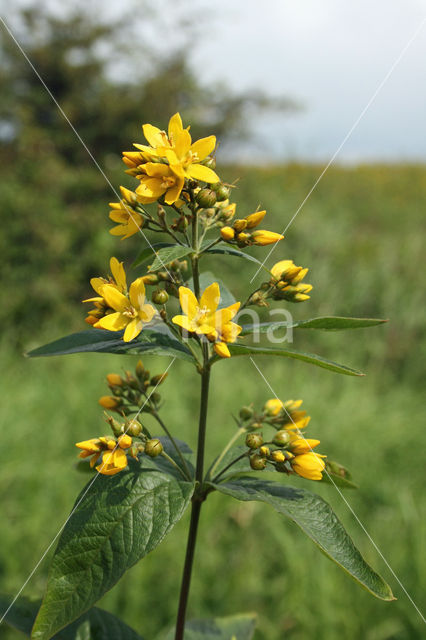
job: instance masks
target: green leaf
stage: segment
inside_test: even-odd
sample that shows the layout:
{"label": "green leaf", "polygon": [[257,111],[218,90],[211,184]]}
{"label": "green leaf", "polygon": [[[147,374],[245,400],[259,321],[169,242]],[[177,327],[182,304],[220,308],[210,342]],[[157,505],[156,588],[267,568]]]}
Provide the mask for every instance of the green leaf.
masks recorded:
{"label": "green leaf", "polygon": [[[94,607],[54,636],[54,640],[90,640],[97,638],[104,640],[144,640],[136,632],[115,616],[100,608]],[[41,603],[32,601],[21,596],[13,605],[4,620],[8,625],[30,637],[32,627]],[[12,597],[0,596],[0,602],[1,614],[6,611],[12,601]]]}
{"label": "green leaf", "polygon": [[[195,479],[195,466],[194,468],[195,457],[190,447],[183,441],[174,437],[174,441],[179,448],[186,462],[191,478]],[[155,436],[159,438],[163,446],[164,450],[172,459],[179,468],[184,469],[182,461],[173,444],[169,437],[165,436]],[[151,460],[153,464],[162,471],[177,477],[180,481],[182,479],[182,475],[164,456],[159,456]]]}
{"label": "green leaf", "polygon": [[242,501],[259,501],[269,504],[279,512],[292,520],[314,541],[324,554],[335,562],[365,588],[378,598],[385,600],[390,600],[394,599],[391,589],[381,577],[364,560],[330,506],[322,498],[303,489],[297,489],[278,483],[266,481],[251,477],[244,477],[221,484],[211,485],[219,491]]}
{"label": "green leaf", "polygon": [[336,317],[330,316],[325,316],[302,321],[291,322],[289,321],[278,321],[243,325],[243,329],[240,335],[249,335],[255,333],[266,333],[280,328],[293,329],[297,328],[308,329],[316,329],[328,331],[335,331],[351,329],[364,328],[386,323],[388,321],[383,319],[363,318]]}
{"label": "green leaf", "polygon": [[[352,376],[363,376],[363,373],[350,367],[327,360],[315,354],[311,354],[289,349],[261,347],[249,346],[237,344],[229,344],[228,346],[232,356],[239,356],[262,355],[287,357],[303,361],[329,370],[334,372]],[[220,360],[220,356],[215,356],[210,360],[213,362]]]}
{"label": "green leaf", "polygon": [[159,250],[163,248],[175,246],[175,243],[161,242],[144,248],[138,255],[132,265],[133,268],[137,267],[146,262]]}
{"label": "green leaf", "polygon": [[124,342],[122,338],[123,332],[116,332],[99,329],[89,329],[61,338],[29,352],[26,356],[31,357],[65,355],[82,352],[90,352],[124,354],[152,354],[176,357],[185,360],[192,361],[193,357],[189,350],[176,338],[164,324],[160,324],[144,329],[138,337],[130,342]]}
{"label": "green leaf", "polygon": [[[204,252],[206,253],[219,254],[223,254],[238,257],[255,263],[262,266],[262,267],[268,274],[270,277],[270,271],[264,266],[262,262],[253,256],[249,254],[231,247],[225,246],[215,246]],[[208,245],[208,242],[205,243]]]}
{"label": "green leaf", "polygon": [[183,258],[193,252],[193,248],[192,247],[177,245],[171,245],[173,246],[163,248],[158,250],[154,261],[149,270],[151,272],[166,268],[164,267],[174,260]]}
{"label": "green leaf", "polygon": [[[185,626],[185,640],[252,640],[256,624],[256,614],[241,614],[232,616],[212,619],[210,620],[196,620],[188,621]],[[173,640],[174,636],[174,629],[171,629],[164,638],[164,640]]]}
{"label": "green leaf", "polygon": [[128,470],[113,476],[95,475],[80,495],[62,533],[49,570],[46,592],[31,635],[33,640],[47,640],[58,631],[84,613],[115,584],[126,571],[157,546],[181,517],[189,503],[193,492],[193,483],[186,482],[152,468],[148,460],[148,466],[143,466],[131,459]]}

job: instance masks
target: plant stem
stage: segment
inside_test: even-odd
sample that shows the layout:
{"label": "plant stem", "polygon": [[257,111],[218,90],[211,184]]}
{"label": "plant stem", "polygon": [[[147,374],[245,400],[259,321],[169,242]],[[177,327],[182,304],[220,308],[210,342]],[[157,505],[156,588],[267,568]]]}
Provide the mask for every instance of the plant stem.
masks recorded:
{"label": "plant stem", "polygon": [[192,502],[191,517],[187,543],[185,562],[182,578],[175,634],[175,640],[183,640],[184,636],[185,623],[191,578],[197,534],[199,520],[202,503],[206,495],[199,491],[203,480],[205,442],[210,374],[210,367],[208,363],[209,356],[208,345],[206,341],[203,345],[203,350],[204,364],[201,375],[201,393],[198,438],[196,472],[196,487]]}
{"label": "plant stem", "polygon": [[229,463],[213,480],[212,478],[212,483],[216,483],[221,476],[232,467],[232,466],[245,457],[247,457],[251,454],[247,451],[238,456]]}

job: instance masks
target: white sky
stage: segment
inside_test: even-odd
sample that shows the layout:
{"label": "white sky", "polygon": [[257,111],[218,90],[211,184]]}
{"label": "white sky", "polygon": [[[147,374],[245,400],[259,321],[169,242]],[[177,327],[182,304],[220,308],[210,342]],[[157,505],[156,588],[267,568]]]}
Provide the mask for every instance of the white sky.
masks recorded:
{"label": "white sky", "polygon": [[[193,64],[205,79],[225,78],[235,89],[259,86],[272,93],[289,95],[304,104],[306,110],[296,115],[257,124],[268,143],[268,152],[277,157],[326,160],[334,153],[388,71],[426,16],[426,0],[292,0],[193,0],[194,7],[208,7],[214,18],[211,33],[200,42],[192,55]],[[426,160],[426,23],[338,156],[338,160],[345,162],[369,160]]]}

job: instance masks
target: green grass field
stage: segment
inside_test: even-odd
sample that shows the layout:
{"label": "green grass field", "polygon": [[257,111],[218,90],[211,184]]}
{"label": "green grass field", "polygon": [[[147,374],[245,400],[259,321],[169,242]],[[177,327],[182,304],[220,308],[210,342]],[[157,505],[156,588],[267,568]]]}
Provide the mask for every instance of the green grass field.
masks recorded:
{"label": "green grass field", "polygon": [[[422,579],[425,575],[426,556],[422,547],[425,532],[423,483],[425,418],[424,385],[426,346],[424,315],[424,245],[426,190],[426,167],[362,167],[355,169],[330,169],[294,222],[268,264],[287,257],[311,269],[307,280],[314,285],[311,301],[289,307],[297,319],[326,315],[388,317],[386,326],[342,333],[296,332],[294,346],[361,369],[368,374],[364,379],[342,376],[298,362],[260,357],[255,360],[281,399],[301,397],[312,418],[308,434],[321,439],[321,451],[349,467],[360,489],[339,494],[334,487],[296,479],[290,481],[317,491],[331,503],[365,557],[388,580],[398,600],[389,604],[375,599],[323,556],[298,528],[259,503],[242,504],[214,494],[204,506],[190,604],[190,617],[207,617],[257,610],[259,618],[256,640],[338,640],[344,639],[405,640],[424,637],[421,618],[346,504],[346,500],[416,604],[422,608]],[[0,565],[3,592],[14,593],[19,589],[64,522],[78,491],[88,479],[75,471],[75,443],[104,431],[98,397],[106,392],[105,374],[134,366],[137,358],[95,354],[33,360],[24,359],[13,347],[13,327],[4,329],[1,345],[2,356],[1,415],[3,442],[0,452],[0,483],[3,495],[3,516],[0,525]],[[188,522],[188,513],[163,544],[129,572],[99,604],[117,614],[149,640],[174,621]],[[261,170],[228,168],[223,176],[230,181],[240,177],[235,195],[240,216],[251,213],[259,203],[269,211],[264,227],[279,231],[284,228],[322,169],[296,166]],[[234,430],[231,414],[250,402],[260,405],[272,394],[249,360],[237,358],[214,367],[209,421],[208,458],[213,458]],[[198,380],[188,363],[175,362],[161,391],[165,401],[163,415],[175,434],[195,446]],[[237,299],[247,297],[254,269],[251,263],[230,258],[205,264],[227,282]],[[85,326],[72,309],[68,324],[53,317],[27,339],[27,349]],[[24,595],[41,597],[49,564],[46,558],[27,586]],[[149,357],[143,360],[153,373],[164,371],[170,359]],[[0,626],[1,640],[19,639],[19,634]],[[67,224],[66,213],[58,213],[58,227]],[[136,255],[135,243],[129,242],[129,260]],[[258,249],[255,254],[263,257],[269,249]]]}

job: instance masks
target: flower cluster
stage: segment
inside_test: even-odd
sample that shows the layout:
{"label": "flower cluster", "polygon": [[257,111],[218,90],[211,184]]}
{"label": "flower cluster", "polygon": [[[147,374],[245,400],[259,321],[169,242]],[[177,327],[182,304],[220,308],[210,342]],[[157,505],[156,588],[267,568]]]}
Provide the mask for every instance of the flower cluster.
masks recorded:
{"label": "flower cluster", "polygon": [[251,229],[257,227],[266,215],[266,210],[258,211],[249,215],[244,218],[235,220],[232,226],[224,226],[221,230],[221,238],[228,243],[235,244],[240,247],[245,247],[253,244],[263,246],[276,243],[285,237],[281,234],[264,230],[257,230],[252,232]]}
{"label": "flower cluster", "polygon": [[[250,464],[253,470],[264,470],[269,465],[279,472],[290,474],[294,473],[307,479],[316,480],[321,480],[325,467],[324,456],[312,451],[321,442],[315,439],[305,438],[302,431],[308,425],[310,418],[304,410],[299,410],[303,400],[289,400],[284,402],[274,397],[266,402],[260,414],[256,415],[250,407],[245,407],[241,410],[240,415],[244,430],[248,432],[245,441],[249,450]],[[265,440],[258,430],[265,426],[272,426],[276,431],[269,440]]]}

